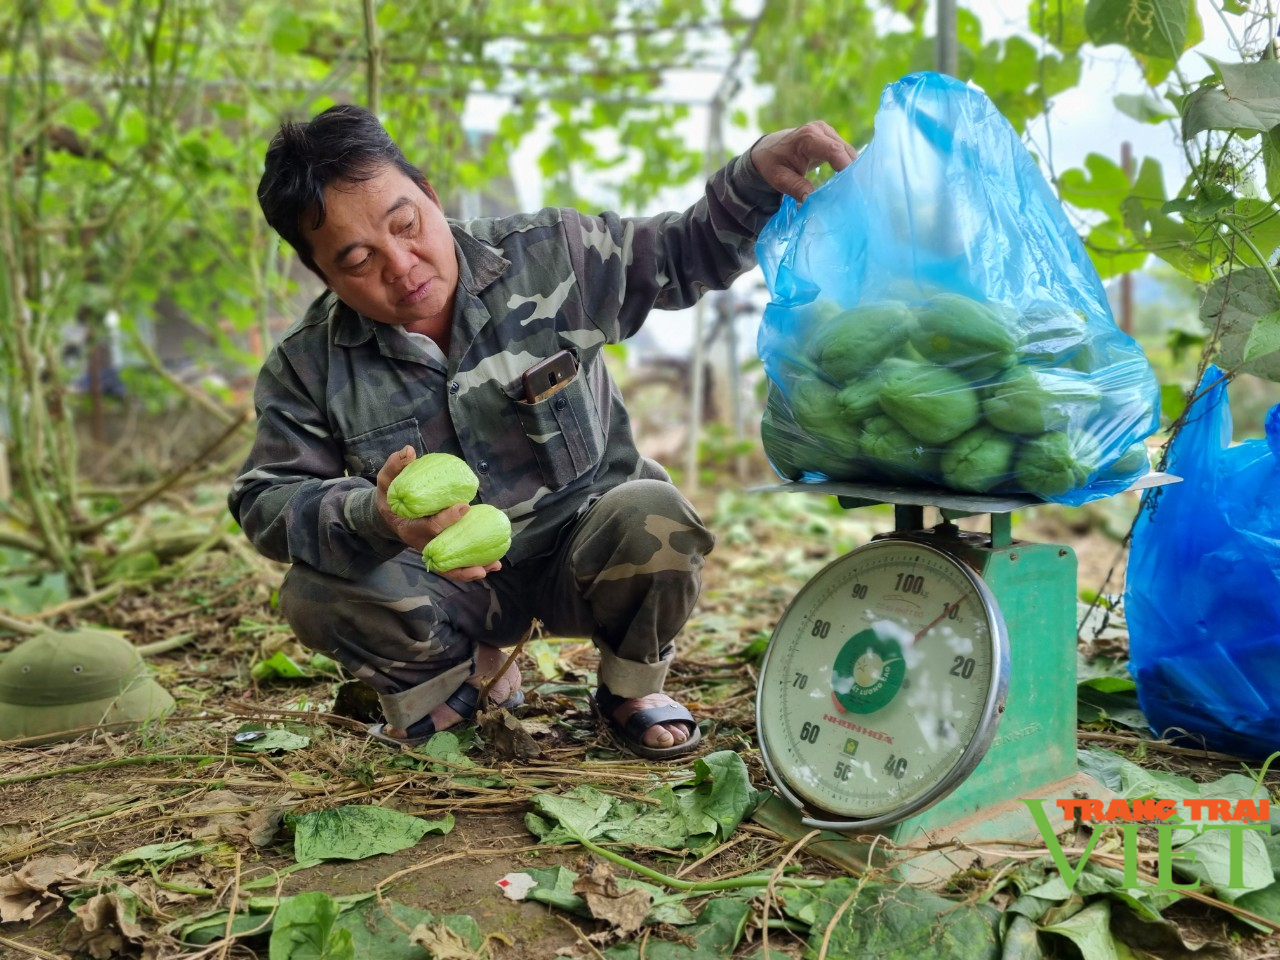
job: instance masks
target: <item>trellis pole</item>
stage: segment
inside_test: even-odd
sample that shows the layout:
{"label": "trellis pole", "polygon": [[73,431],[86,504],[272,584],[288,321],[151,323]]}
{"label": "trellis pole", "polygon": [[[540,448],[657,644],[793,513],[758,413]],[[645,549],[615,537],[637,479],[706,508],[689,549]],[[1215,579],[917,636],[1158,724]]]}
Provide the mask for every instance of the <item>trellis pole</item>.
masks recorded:
{"label": "trellis pole", "polygon": [[[688,429],[684,485],[690,494],[697,493],[699,488],[698,453],[705,382],[704,371],[705,354],[705,296],[699,299],[694,307],[690,378]],[[764,12],[754,18],[724,72],[715,92],[708,104],[709,111],[707,144],[704,160],[704,175],[708,179],[722,162],[723,142],[723,116],[725,107],[738,90],[737,69],[745,53],[750,48]],[[730,356],[730,363],[736,363],[736,357]],[[734,339],[730,338],[731,350]]]}

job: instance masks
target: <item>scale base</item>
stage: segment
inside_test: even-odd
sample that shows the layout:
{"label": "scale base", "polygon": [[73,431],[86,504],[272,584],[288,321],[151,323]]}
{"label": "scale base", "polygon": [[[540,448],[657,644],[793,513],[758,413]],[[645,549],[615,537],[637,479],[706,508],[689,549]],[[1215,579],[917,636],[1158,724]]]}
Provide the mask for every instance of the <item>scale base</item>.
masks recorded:
{"label": "scale base", "polygon": [[[919,817],[908,819],[867,836],[824,831],[804,847],[804,852],[825,860],[857,876],[875,868],[912,885],[937,886],[946,883],[955,873],[977,866],[987,866],[1009,855],[1043,846],[1045,841],[1026,806],[1018,798],[984,806],[979,812],[945,823],[925,826]],[[1106,803],[1119,796],[1090,775],[1079,773],[1026,791],[1025,797],[1047,800],[1044,808],[1056,830],[1067,825],[1053,802],[1059,799],[1099,799]],[[774,794],[753,813],[752,820],[794,843],[813,831],[802,823],[801,811]]]}

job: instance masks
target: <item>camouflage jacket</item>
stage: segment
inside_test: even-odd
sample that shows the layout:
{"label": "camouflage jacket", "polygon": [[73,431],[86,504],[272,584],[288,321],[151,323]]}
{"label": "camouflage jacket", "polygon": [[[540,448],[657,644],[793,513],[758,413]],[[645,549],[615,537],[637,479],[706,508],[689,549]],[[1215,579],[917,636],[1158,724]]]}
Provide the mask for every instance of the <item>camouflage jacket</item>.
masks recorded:
{"label": "camouflage jacket", "polygon": [[[629,219],[606,213],[592,218],[570,209],[548,208],[534,214],[451,223],[460,267],[449,357],[445,363],[422,352],[401,331],[358,315],[329,292],[319,297],[270,352],[255,387],[256,440],[228,499],[230,510],[260,553],[282,562],[300,562],[335,576],[357,577],[405,549],[375,509],[376,475],[388,455],[411,443],[419,453],[445,451],[465,458],[480,478],[479,500],[499,506],[512,520],[514,539],[505,562],[515,563],[552,552],[560,529],[598,495],[629,478],[668,478],[662,466],[638,454],[620,394],[605,366],[601,347],[634,335],[652,309],[681,309],[691,305],[708,289],[723,289],[754,264],[754,239],[781,202],[744,153],[710,178],[704,196],[686,212]],[[579,372],[570,384],[537,404],[523,400],[522,372],[564,347],[576,356]]]}

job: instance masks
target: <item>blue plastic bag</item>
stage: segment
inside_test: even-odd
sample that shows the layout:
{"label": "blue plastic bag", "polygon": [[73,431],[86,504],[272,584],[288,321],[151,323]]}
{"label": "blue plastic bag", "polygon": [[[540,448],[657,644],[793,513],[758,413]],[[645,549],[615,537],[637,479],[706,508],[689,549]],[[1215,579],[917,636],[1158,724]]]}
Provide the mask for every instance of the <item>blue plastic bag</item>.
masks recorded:
{"label": "blue plastic bag", "polygon": [[757,252],[771,296],[756,344],[771,384],[761,429],[764,451],[779,474],[793,480],[872,480],[989,493],[1028,493],[1074,505],[1122,491],[1150,469],[1143,440],[1158,428],[1158,390],[1152,367],[1136,343],[1116,326],[1098,276],[1062,208],[1012,127],[983,93],[941,73],[917,73],[885,87],[876,117],[874,137],[855,162],[817,189],[801,207],[788,197],[758,239]]}
{"label": "blue plastic bag", "polygon": [[1167,470],[1182,482],[1147,491],[1135,526],[1127,568],[1124,608],[1130,634],[1130,672],[1135,678],[1139,702],[1156,736],[1184,734],[1210,748],[1247,758],[1263,758],[1280,748],[1280,405],[1271,408],[1266,419],[1266,437],[1231,446],[1232,424],[1225,381],[1217,368],[1210,366],[1200,386],[1215,384],[1192,404],[1187,422],[1171,445]]}

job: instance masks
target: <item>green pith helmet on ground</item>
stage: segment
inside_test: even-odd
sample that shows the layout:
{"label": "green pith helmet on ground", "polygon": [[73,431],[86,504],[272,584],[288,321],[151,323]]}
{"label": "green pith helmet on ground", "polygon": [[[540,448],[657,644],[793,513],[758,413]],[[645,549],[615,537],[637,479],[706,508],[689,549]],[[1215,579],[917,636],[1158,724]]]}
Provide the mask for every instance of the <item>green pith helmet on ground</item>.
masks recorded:
{"label": "green pith helmet on ground", "polygon": [[110,632],[85,629],[69,632],[48,631],[27,639],[0,660],[0,741],[20,741],[23,746],[73,739],[93,729],[124,730],[164,717],[175,705],[171,696],[150,677],[138,651],[129,641]]}

